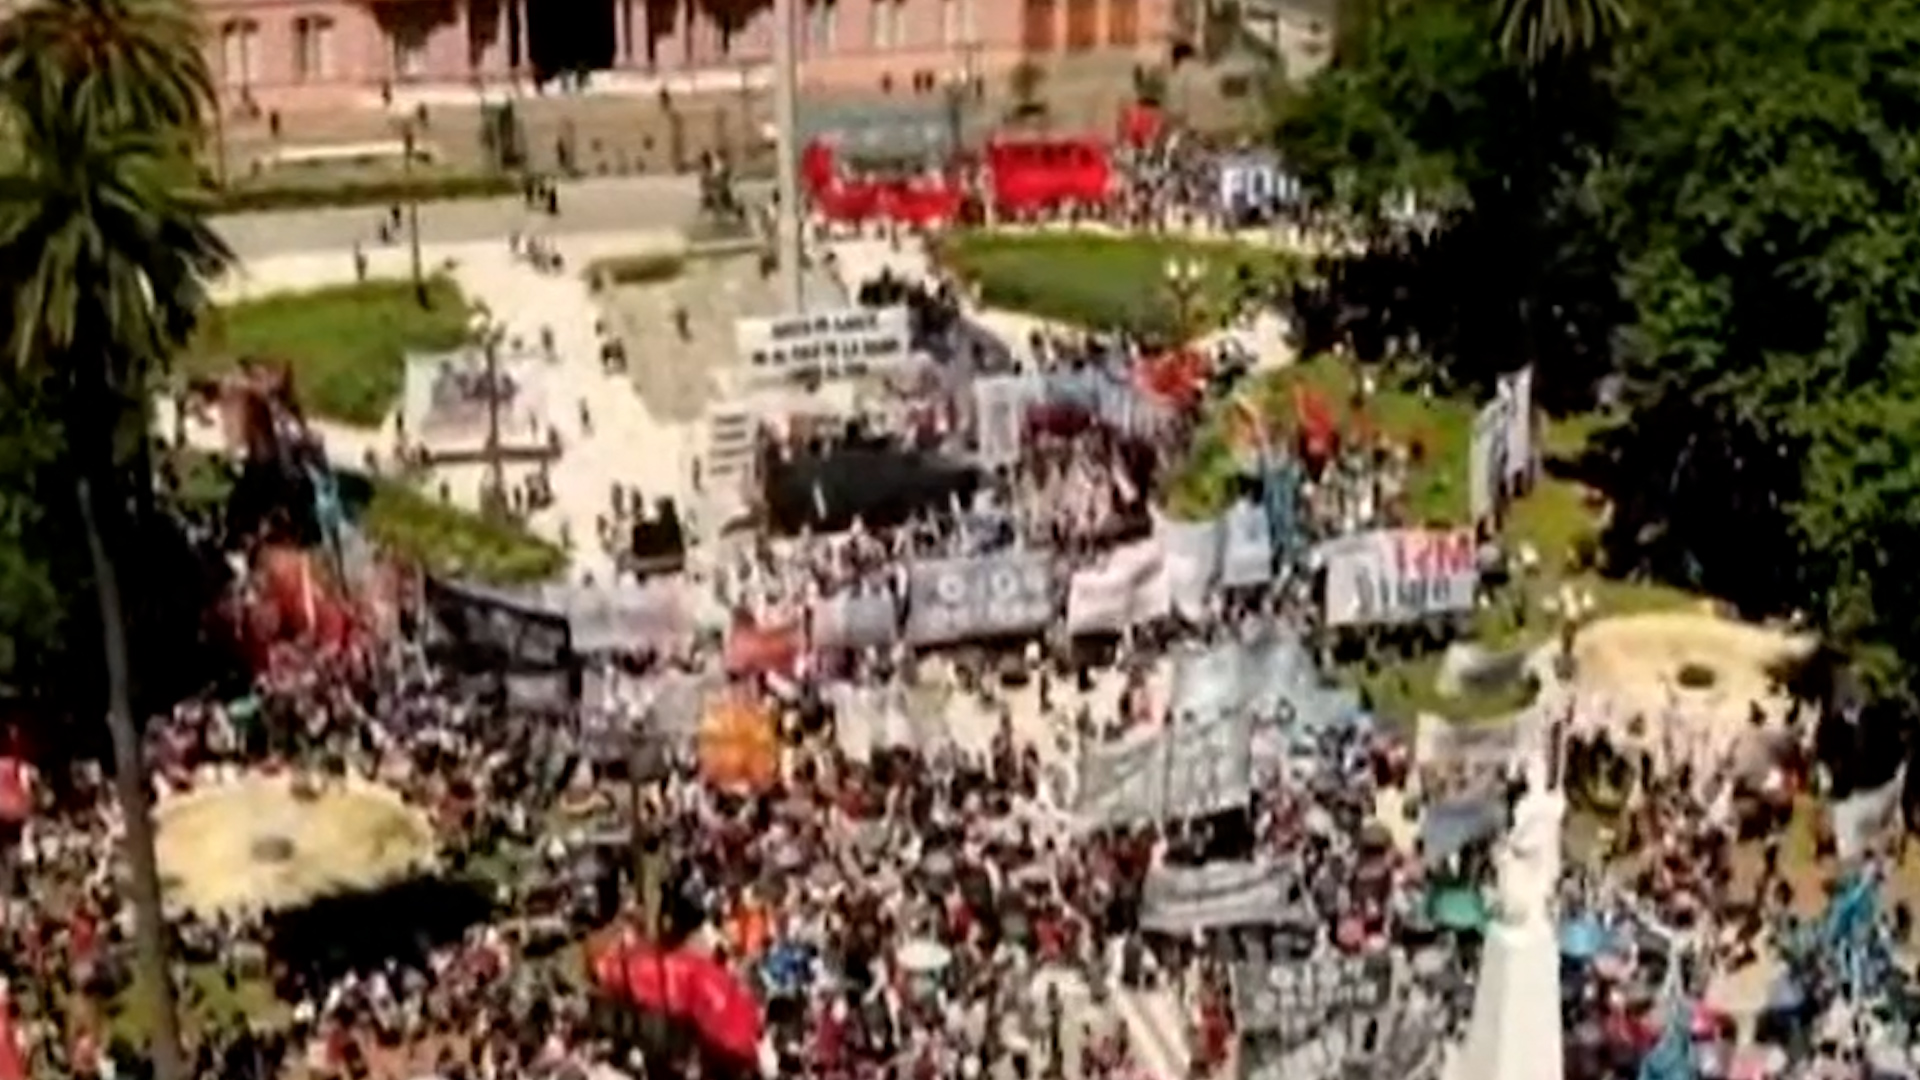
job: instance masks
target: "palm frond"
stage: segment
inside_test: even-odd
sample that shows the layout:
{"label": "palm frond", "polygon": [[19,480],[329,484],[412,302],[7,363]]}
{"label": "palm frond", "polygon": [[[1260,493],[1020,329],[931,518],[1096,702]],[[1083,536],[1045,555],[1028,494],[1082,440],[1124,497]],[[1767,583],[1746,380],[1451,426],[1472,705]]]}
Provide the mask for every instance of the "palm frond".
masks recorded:
{"label": "palm frond", "polygon": [[202,48],[202,26],[197,12],[186,0],[34,0],[0,21],[0,92],[26,110],[44,114],[64,114],[89,125],[110,128],[142,128],[197,138],[205,127],[215,100],[213,79]]}
{"label": "palm frond", "polygon": [[1630,24],[1630,14],[1622,0],[1500,0],[1498,23],[1498,42],[1503,52],[1530,65],[1538,65],[1559,57],[1573,57],[1592,51]]}

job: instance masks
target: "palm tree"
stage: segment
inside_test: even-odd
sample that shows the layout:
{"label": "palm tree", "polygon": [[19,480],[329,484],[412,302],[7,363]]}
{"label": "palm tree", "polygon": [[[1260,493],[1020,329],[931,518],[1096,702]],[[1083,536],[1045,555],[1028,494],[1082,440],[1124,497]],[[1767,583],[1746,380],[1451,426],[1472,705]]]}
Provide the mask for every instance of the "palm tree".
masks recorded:
{"label": "palm tree", "polygon": [[1629,14],[1622,0],[1500,0],[1498,16],[1498,41],[1502,51],[1535,67],[1557,57],[1571,57],[1590,52],[1629,24]]}
{"label": "palm tree", "polygon": [[134,720],[128,643],[119,573],[152,479],[126,463],[148,460],[127,446],[144,447],[151,385],[206,303],[205,283],[230,261],[230,254],[210,227],[198,192],[185,186],[213,90],[191,11],[179,0],[38,0],[0,21],[0,102],[13,142],[9,166],[0,176],[0,271],[14,299],[7,345],[15,376],[44,388],[58,403],[65,426],[65,460],[86,537],[101,628],[117,794],[125,824],[139,974],[153,1026],[152,1055],[157,1080],[182,1080],[185,1073],[171,977],[140,731]]}
{"label": "palm tree", "polygon": [[202,27],[195,9],[181,0],[47,0],[20,7],[0,25],[0,85],[18,106],[45,114],[63,110],[94,127],[103,122],[196,138],[204,134],[215,102],[213,78],[202,51]]}

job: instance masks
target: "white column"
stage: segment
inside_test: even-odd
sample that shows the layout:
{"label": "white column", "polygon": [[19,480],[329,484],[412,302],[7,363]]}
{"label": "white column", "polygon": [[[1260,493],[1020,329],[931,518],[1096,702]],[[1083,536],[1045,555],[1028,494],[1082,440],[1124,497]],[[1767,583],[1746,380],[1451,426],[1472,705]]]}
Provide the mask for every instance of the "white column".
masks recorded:
{"label": "white column", "polygon": [[618,68],[626,67],[631,58],[631,46],[630,19],[631,15],[630,0],[613,0],[613,28],[614,38],[613,67]]}
{"label": "white column", "polygon": [[1544,785],[1526,793],[1515,808],[1513,829],[1497,855],[1498,883],[1493,922],[1486,930],[1476,992],[1465,1041],[1449,1065],[1447,1080],[1559,1080],[1564,1075],[1560,964],[1554,904],[1561,860],[1560,829],[1567,806],[1561,792],[1543,790]]}
{"label": "white column", "polygon": [[529,66],[530,50],[530,36],[527,15],[527,0],[509,0],[513,9],[511,17],[518,31],[516,35],[511,35],[511,48],[510,67],[517,77]]}
{"label": "white column", "polygon": [[476,74],[477,62],[472,30],[471,9],[472,0],[455,0],[456,33],[460,49],[460,61],[463,74],[469,78]]}

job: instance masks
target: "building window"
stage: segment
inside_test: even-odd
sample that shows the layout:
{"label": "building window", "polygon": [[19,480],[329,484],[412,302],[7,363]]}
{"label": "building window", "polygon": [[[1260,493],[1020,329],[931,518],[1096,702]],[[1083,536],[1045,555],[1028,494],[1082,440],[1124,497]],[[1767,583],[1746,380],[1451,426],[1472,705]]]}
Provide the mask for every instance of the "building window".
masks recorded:
{"label": "building window", "polygon": [[333,19],[323,16],[304,16],[294,20],[293,74],[296,81],[326,81],[333,76],[332,50],[334,34]]}
{"label": "building window", "polygon": [[402,82],[418,79],[426,73],[427,65],[426,33],[424,28],[419,26],[401,26],[388,31],[392,57],[392,70],[395,81]]}
{"label": "building window", "polygon": [[259,25],[250,20],[235,20],[223,24],[220,29],[220,80],[227,88],[244,89],[251,87],[255,81],[258,52],[257,41]]}
{"label": "building window", "polygon": [[808,9],[807,43],[810,54],[821,55],[832,52],[836,48],[837,24],[837,5],[829,0],[817,0]]}
{"label": "building window", "polygon": [[874,0],[872,11],[872,46],[878,49],[891,49],[898,48],[905,44],[905,8],[902,0]]}

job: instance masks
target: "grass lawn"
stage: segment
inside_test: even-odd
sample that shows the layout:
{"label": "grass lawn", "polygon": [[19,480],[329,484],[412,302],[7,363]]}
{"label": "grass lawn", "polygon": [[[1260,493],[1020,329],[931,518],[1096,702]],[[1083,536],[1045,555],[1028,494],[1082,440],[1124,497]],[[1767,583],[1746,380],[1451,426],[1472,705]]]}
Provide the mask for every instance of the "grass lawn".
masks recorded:
{"label": "grass lawn", "polygon": [[376,280],[309,291],[274,294],[216,309],[181,362],[184,375],[214,375],[230,370],[239,359],[255,357],[291,363],[300,399],[312,415],[364,427],[380,426],[403,392],[405,354],[410,350],[448,350],[466,340],[470,309],[452,280],[438,276],[429,282],[429,308],[418,306],[411,283],[403,280]]}
{"label": "grass lawn", "polygon": [[373,495],[363,514],[362,523],[370,538],[433,572],[501,585],[534,583],[552,578],[563,572],[568,560],[565,551],[517,526],[493,522],[462,508],[451,506],[401,483],[383,480],[374,482]]}
{"label": "grass lawn", "polygon": [[[1578,483],[1543,475],[1532,491],[1509,506],[1504,535],[1510,546],[1529,545],[1540,554],[1540,571],[1524,583],[1526,618],[1518,618],[1516,597],[1475,614],[1474,638],[1488,648],[1534,647],[1546,641],[1558,625],[1541,603],[1567,585],[1593,594],[1599,616],[1670,610],[1699,603],[1699,598],[1664,584],[1611,578],[1585,565],[1579,553],[1591,547],[1599,529],[1598,500]],[[1474,406],[1469,402],[1428,396],[1415,386],[1392,383],[1390,375],[1382,378],[1369,413],[1372,426],[1401,442],[1418,442],[1424,457],[1410,479],[1409,501],[1416,519],[1439,526],[1468,519],[1467,462]],[[1520,691],[1444,698],[1433,687],[1441,658],[1437,653],[1368,667],[1355,663],[1340,673],[1343,678],[1366,689],[1381,717],[1402,723],[1423,710],[1461,721],[1507,717],[1528,701]],[[1350,430],[1355,377],[1349,365],[1326,356],[1298,365],[1247,388],[1275,433],[1292,427],[1294,387],[1304,385],[1320,392],[1344,429]],[[1219,512],[1227,500],[1233,468],[1222,415],[1204,422],[1188,463],[1168,481],[1167,505],[1177,516],[1202,517]],[[1577,458],[1601,420],[1590,415],[1552,421],[1540,440],[1548,461]]]}
{"label": "grass lawn", "polygon": [[[962,279],[977,287],[983,304],[1098,330],[1122,328],[1157,339],[1182,338],[1223,321],[1239,289],[1242,267],[1253,286],[1291,280],[1302,264],[1300,257],[1284,251],[1231,242],[1071,233],[1017,233],[976,230],[956,234],[944,240],[937,256]],[[1165,278],[1169,262],[1196,263],[1203,271],[1182,327],[1177,302]]]}
{"label": "grass lawn", "polygon": [[[375,542],[433,571],[464,576],[490,584],[507,585],[542,581],[560,574],[568,558],[562,550],[518,526],[493,522],[463,508],[448,505],[396,479],[369,479],[360,473],[340,472],[341,493],[348,512]],[[231,495],[233,476],[224,458],[194,451],[176,452],[171,461],[180,482],[177,497],[187,506],[222,507]]]}

